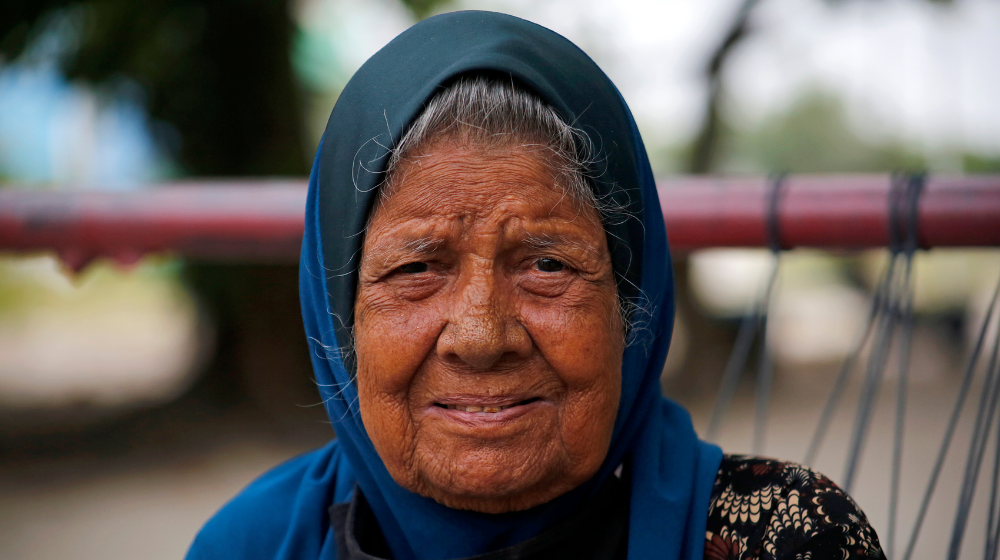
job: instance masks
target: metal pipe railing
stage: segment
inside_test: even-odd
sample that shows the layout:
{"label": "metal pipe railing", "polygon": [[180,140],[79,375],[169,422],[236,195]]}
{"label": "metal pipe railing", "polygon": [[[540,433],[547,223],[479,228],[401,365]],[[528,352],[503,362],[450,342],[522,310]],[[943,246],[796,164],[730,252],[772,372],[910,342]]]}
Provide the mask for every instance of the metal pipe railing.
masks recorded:
{"label": "metal pipe railing", "polygon": [[[890,193],[892,178],[887,175],[829,175],[825,176],[789,176],[783,182],[777,208],[777,219],[781,245],[786,248],[805,247],[856,249],[885,246],[889,243]],[[765,247],[769,245],[768,222],[772,181],[764,178],[727,178],[689,177],[658,182],[660,198],[672,248],[681,251],[712,247]],[[921,247],[1000,246],[1000,176],[931,176],[927,178],[918,206],[918,239]]]}
{"label": "metal pipe railing", "polygon": [[[27,252],[56,251],[70,267],[78,269],[96,257],[107,257],[131,263],[147,252],[165,252],[193,259],[221,261],[290,262],[297,260],[302,232],[306,182],[302,180],[247,180],[185,181],[125,192],[20,190],[15,188],[0,189],[0,251]],[[781,246],[857,249],[884,246],[889,242],[891,176],[885,175],[788,176],[781,189],[776,214]],[[689,177],[666,178],[657,184],[672,249],[681,252],[712,247],[766,247],[769,243],[768,224],[772,182],[764,178]],[[1000,176],[929,176],[918,206],[918,233],[921,247],[970,246],[1000,246]]]}

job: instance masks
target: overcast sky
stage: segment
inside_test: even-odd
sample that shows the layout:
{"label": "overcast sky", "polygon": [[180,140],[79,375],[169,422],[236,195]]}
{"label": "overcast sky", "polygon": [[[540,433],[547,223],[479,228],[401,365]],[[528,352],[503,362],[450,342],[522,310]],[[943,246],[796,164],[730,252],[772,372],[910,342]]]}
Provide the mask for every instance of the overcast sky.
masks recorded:
{"label": "overcast sky", "polygon": [[[848,0],[835,7],[819,0],[762,0],[752,17],[753,32],[733,58],[726,76],[728,106],[736,122],[750,125],[783,108],[808,89],[822,89],[839,95],[847,104],[853,123],[862,134],[904,138],[930,150],[961,148],[988,154],[1000,154],[1000,2],[989,0],[959,0],[952,6],[937,6],[925,0]],[[456,0],[452,8],[502,11],[534,21],[567,36],[590,54],[619,86],[641,124],[644,134],[668,142],[689,140],[700,121],[705,89],[701,77],[705,61],[732,19],[740,0]],[[410,23],[409,15],[391,0],[302,0],[303,24],[328,37],[348,63],[347,74]]]}
{"label": "overcast sky", "polygon": [[[808,90],[824,90],[844,99],[853,127],[863,135],[908,142],[911,148],[932,155],[966,150],[990,157],[1000,156],[1000,2],[993,0],[956,0],[952,6],[940,6],[925,0],[845,0],[834,6],[821,0],[761,0],[752,18],[752,34],[734,54],[725,75],[727,116],[737,125],[749,126],[785,109]],[[690,141],[700,122],[705,94],[703,76],[704,63],[732,20],[739,0],[454,0],[449,9],[488,9],[514,14],[553,29],[577,43],[599,63],[622,90],[649,145],[677,145]],[[92,93],[66,83],[50,64],[37,67],[0,67],[0,167],[14,179],[128,185],[154,178],[163,166],[149,137],[146,116],[132,98],[98,106]],[[309,89],[336,92],[370,55],[414,22],[398,0],[298,0],[295,10],[300,29],[291,54],[300,77]],[[334,98],[319,99],[310,118],[318,123],[313,133],[317,138]]]}
{"label": "overcast sky", "polygon": [[[728,99],[737,119],[749,124],[784,108],[806,89],[820,88],[840,94],[847,103],[855,125],[864,133],[913,138],[933,149],[958,145],[989,153],[1000,153],[1000,3],[988,0],[957,1],[954,7],[936,6],[925,0],[849,1],[834,7],[817,0],[763,0],[752,17],[753,33],[733,58],[726,77]],[[561,32],[591,52],[621,88],[645,126],[668,137],[688,138],[698,124],[704,92],[700,74],[709,52],[722,36],[740,2],[732,0],[621,0],[551,0],[542,3],[523,0],[462,0],[462,5],[490,7],[526,17]]]}

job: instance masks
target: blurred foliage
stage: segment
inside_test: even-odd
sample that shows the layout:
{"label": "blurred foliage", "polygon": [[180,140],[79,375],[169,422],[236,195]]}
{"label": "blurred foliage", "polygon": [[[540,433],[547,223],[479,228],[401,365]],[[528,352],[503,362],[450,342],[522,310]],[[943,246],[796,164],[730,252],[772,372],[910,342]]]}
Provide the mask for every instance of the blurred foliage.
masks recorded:
{"label": "blurred foliage", "polygon": [[[706,173],[720,170],[721,154],[722,146],[727,142],[726,127],[722,114],[722,105],[725,87],[724,80],[725,69],[734,52],[750,37],[759,30],[753,24],[753,13],[759,4],[759,0],[742,0],[736,7],[733,18],[721,38],[708,57],[703,70],[707,91],[701,126],[687,154],[686,171],[692,173]],[[871,0],[826,0],[827,4],[835,7],[858,1],[873,1]],[[948,6],[953,5],[953,0],[924,0],[936,4]],[[844,167],[835,170],[863,171],[868,169],[855,169]]]}
{"label": "blurred foliage", "polygon": [[400,0],[404,4],[418,20],[425,19],[446,5],[450,3],[450,0]]}
{"label": "blurred foliage", "polygon": [[1000,173],[1000,156],[988,157],[970,154],[965,154],[962,159],[962,163],[963,171],[967,173]]}
{"label": "blurred foliage", "polygon": [[[123,82],[138,83],[144,91],[148,113],[162,125],[154,132],[185,175],[206,176],[306,175],[310,159],[303,149],[301,98],[289,59],[294,27],[289,0],[7,0],[0,4],[0,56],[9,60],[27,54],[50,33],[54,21],[72,25],[71,43],[60,60],[67,77],[104,88]],[[304,411],[293,405],[304,404],[303,390],[315,400],[315,387],[311,385],[308,352],[297,302],[297,266],[267,267],[188,264],[183,276],[216,328],[216,352],[206,374],[190,395],[194,400],[215,403],[215,408],[260,401],[252,387],[279,385],[290,388],[295,397],[274,399],[281,408],[314,419],[323,417],[321,408]]]}
{"label": "blurred foliage", "polygon": [[154,132],[186,173],[194,175],[248,175],[303,174],[308,171],[308,159],[302,148],[300,104],[289,58],[289,45],[294,28],[288,0],[148,0],[140,3],[127,0],[6,0],[0,8],[0,56],[14,60],[46,32],[53,18],[64,17],[75,23],[75,45],[64,56],[63,68],[68,77],[97,84],[111,84],[124,78],[142,85],[151,118],[166,124]]}
{"label": "blurred foliage", "polygon": [[[305,96],[295,78],[291,57],[295,26],[292,16],[294,0],[6,0],[0,4],[0,62],[29,58],[42,44],[62,41],[56,57],[67,77],[104,89],[139,84],[160,145],[175,161],[183,175],[200,176],[306,175],[311,158],[306,152],[303,108]],[[317,400],[298,303],[297,266],[232,266],[190,263],[182,274],[203,309],[213,319],[216,334],[215,353],[206,373],[184,401],[211,403],[215,410],[250,404],[273,418],[286,419],[297,425],[326,419],[322,407],[300,408]],[[448,0],[401,0],[419,20],[440,9]],[[19,287],[0,282],[0,301]]]}
{"label": "blurred foliage", "polygon": [[822,92],[811,92],[801,97],[784,112],[772,117],[750,131],[741,131],[728,127],[719,155],[724,171],[758,173],[776,172],[803,173],[919,171],[926,167],[922,157],[898,143],[865,141],[853,130],[840,100]]}
{"label": "blurred foliage", "polygon": [[718,150],[723,125],[720,111],[723,86],[722,81],[723,72],[727,62],[738,45],[744,41],[750,32],[750,17],[759,0],[743,0],[738,7],[736,13],[725,34],[712,52],[704,69],[707,91],[702,125],[691,146],[687,172],[693,173],[705,173],[714,170],[717,162]]}

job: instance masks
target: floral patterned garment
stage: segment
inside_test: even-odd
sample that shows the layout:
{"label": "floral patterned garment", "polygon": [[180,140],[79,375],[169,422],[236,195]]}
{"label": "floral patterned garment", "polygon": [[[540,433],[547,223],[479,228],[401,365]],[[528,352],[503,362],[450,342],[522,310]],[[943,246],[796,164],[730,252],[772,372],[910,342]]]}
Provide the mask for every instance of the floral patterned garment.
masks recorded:
{"label": "floral patterned garment", "polygon": [[798,464],[738,455],[725,455],[714,485],[708,517],[704,560],[842,560],[885,559],[876,534],[855,502],[829,479]]}

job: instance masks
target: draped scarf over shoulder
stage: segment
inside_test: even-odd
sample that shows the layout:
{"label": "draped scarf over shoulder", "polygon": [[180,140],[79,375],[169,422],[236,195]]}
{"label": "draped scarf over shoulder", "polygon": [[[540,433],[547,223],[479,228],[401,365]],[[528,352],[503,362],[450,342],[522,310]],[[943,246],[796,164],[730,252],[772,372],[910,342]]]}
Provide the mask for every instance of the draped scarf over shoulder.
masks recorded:
{"label": "draped scarf over shoulder", "polygon": [[[345,87],[330,117],[310,177],[300,269],[301,304],[316,380],[338,439],[322,449],[284,464],[250,486],[205,526],[192,547],[188,558],[335,559],[336,548],[326,511],[331,504],[350,500],[355,487],[361,488],[396,559],[459,559],[503,547],[534,537],[591,496],[621,464],[630,487],[629,558],[701,559],[709,497],[722,452],[716,447],[699,441],[686,411],[660,395],[659,379],[669,344],[674,313],[672,275],[663,220],[646,152],[629,109],[611,81],[585,53],[555,32],[514,17],[488,12],[457,12],[433,17],[410,28],[369,59]],[[390,476],[367,435],[358,412],[353,363],[342,350],[349,346],[358,267],[364,228],[391,149],[437,91],[461,75],[486,73],[501,76],[533,92],[589,137],[594,149],[592,181],[598,197],[626,210],[629,217],[605,224],[620,296],[635,304],[630,342],[623,357],[621,398],[608,457],[592,480],[553,501],[524,512],[490,515],[450,509],[400,487]]]}

